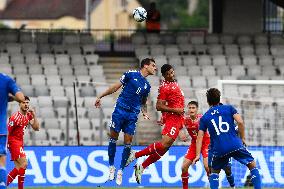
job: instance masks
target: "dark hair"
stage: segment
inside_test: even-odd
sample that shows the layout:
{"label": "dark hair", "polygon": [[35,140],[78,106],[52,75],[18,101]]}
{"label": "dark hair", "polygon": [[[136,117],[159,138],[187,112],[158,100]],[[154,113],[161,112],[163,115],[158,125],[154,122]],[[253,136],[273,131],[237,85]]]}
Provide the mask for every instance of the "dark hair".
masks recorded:
{"label": "dark hair", "polygon": [[146,58],[142,60],[140,64],[140,68],[142,68],[146,65],[150,65],[151,62],[154,62],[155,64],[155,60],[152,58]]}
{"label": "dark hair", "polygon": [[161,67],[161,71],[162,75],[165,75],[167,71],[168,71],[173,68],[170,64],[165,64]]}
{"label": "dark hair", "polygon": [[195,105],[198,109],[198,102],[196,101],[191,101],[187,104],[190,105]]}
{"label": "dark hair", "polygon": [[220,102],[220,98],[221,94],[219,90],[216,88],[211,88],[209,89],[208,89],[206,93],[207,99],[207,101],[210,107],[211,106],[218,105]]}
{"label": "dark hair", "polygon": [[24,96],[25,100],[31,101],[29,100],[31,99],[27,96]]}

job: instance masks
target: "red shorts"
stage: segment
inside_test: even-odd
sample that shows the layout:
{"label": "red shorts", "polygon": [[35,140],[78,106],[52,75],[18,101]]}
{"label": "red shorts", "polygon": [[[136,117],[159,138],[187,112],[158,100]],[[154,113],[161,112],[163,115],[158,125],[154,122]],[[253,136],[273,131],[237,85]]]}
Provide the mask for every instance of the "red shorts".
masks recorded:
{"label": "red shorts", "polygon": [[[196,156],[196,142],[192,142],[194,143],[191,143],[189,147],[185,156],[185,158],[190,160],[193,161]],[[208,149],[210,142],[210,140],[205,140],[205,142],[204,140],[202,144],[201,153],[203,158],[207,158],[208,156]]]}
{"label": "red shorts", "polygon": [[165,120],[163,120],[164,122],[164,127],[162,131],[162,135],[166,135],[170,137],[174,140],[176,140],[176,139],[179,134],[179,130],[183,127],[184,123],[184,119],[183,116],[175,115],[167,115]]}
{"label": "red shorts", "polygon": [[23,144],[24,143],[13,141],[10,142],[9,140],[8,144],[8,148],[11,154],[11,161],[14,161],[20,158],[26,158],[26,155],[24,151]]}

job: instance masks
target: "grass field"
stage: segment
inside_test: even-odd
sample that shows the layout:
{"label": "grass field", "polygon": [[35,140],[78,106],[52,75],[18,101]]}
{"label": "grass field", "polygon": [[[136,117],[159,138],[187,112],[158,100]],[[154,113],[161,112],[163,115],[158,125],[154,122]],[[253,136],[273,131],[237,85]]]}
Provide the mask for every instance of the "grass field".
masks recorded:
{"label": "grass field", "polygon": [[[72,188],[81,189],[90,189],[99,188],[103,189],[104,188],[108,189],[112,188],[127,189],[136,189],[132,187],[133,188],[128,188],[112,187],[84,187],[86,188],[82,187],[78,188],[79,187],[59,187],[53,186],[55,187],[41,187],[27,188],[24,189],[28,189],[56,189],[54,188],[59,189],[74,189]],[[148,188],[138,187],[136,188],[151,189],[158,189],[158,187],[154,188]],[[282,188],[262,188],[265,189],[284,189]],[[207,188],[191,188],[194,189],[209,189]],[[242,188],[245,189],[253,189],[253,187],[247,188],[249,187]],[[168,189],[180,189],[181,187],[179,188],[165,188]],[[13,189],[17,189],[15,188],[10,188]],[[166,187],[161,187],[164,188]],[[227,189],[229,189],[228,187]]]}

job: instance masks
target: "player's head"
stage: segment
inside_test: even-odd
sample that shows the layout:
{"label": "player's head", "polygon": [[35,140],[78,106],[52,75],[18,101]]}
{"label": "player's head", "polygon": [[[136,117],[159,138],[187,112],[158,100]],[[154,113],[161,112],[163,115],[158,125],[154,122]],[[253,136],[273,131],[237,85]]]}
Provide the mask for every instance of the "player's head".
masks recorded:
{"label": "player's head", "polygon": [[161,68],[161,72],[163,77],[164,77],[166,81],[174,81],[175,79],[175,75],[173,67],[169,64],[164,64]]}
{"label": "player's head", "polygon": [[196,116],[198,111],[198,102],[196,101],[190,101],[187,106],[188,108],[188,114],[191,116]]}
{"label": "player's head", "polygon": [[216,88],[211,88],[209,89],[208,89],[206,93],[207,99],[207,101],[210,107],[211,106],[218,105],[220,102],[220,98],[221,94],[219,90]]}
{"label": "player's head", "polygon": [[156,69],[157,71],[155,60],[151,58],[146,58],[142,60],[140,66],[141,71],[143,69],[145,69],[147,71],[147,75],[155,75],[156,73]]}
{"label": "player's head", "polygon": [[30,98],[27,96],[23,97],[26,99],[24,101],[19,103],[21,111],[25,112],[29,110],[29,106]]}

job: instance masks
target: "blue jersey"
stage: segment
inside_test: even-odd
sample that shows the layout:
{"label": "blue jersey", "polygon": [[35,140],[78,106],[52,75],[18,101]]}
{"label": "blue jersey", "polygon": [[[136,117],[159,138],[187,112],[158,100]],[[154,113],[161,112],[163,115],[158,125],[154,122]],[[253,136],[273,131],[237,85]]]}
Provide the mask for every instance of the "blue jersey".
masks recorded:
{"label": "blue jersey", "polygon": [[242,141],[237,134],[236,129],[236,124],[235,126],[233,115],[238,113],[234,107],[230,105],[217,105],[219,106],[214,106],[209,109],[202,117],[200,121],[199,130],[203,130],[204,132],[208,129],[210,135],[211,145],[210,147],[214,156],[223,156],[227,154],[237,150],[243,147]]}
{"label": "blue jersey", "polygon": [[138,113],[140,112],[142,101],[143,98],[147,98],[148,95],[151,87],[149,83],[146,79],[146,78],[141,75],[140,71],[129,71],[124,73],[120,80],[120,81],[123,85],[123,87],[122,91],[117,100],[117,104],[122,107]]}
{"label": "blue jersey", "polygon": [[7,129],[6,125],[7,121],[7,112],[8,98],[8,94],[11,93],[13,95],[15,95],[20,89],[16,84],[14,80],[5,74],[1,73],[0,74],[0,135],[7,134]]}

